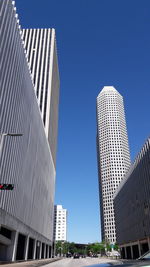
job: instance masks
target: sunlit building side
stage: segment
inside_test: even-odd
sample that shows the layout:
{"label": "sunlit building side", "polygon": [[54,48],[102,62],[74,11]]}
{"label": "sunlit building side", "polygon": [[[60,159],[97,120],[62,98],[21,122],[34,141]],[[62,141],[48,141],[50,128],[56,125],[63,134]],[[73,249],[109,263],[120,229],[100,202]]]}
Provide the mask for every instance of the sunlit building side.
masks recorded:
{"label": "sunlit building side", "polygon": [[98,165],[99,185],[100,205],[101,223],[102,239],[112,244],[116,243],[116,234],[114,213],[113,200],[113,196],[120,183],[130,166],[130,157],[126,124],[124,109],[123,98],[119,92],[112,86],[104,86],[97,98],[97,153]]}
{"label": "sunlit building side", "polygon": [[56,38],[55,29],[22,29],[23,35],[24,45],[26,52],[27,56],[36,94],[44,125],[46,135],[50,145],[53,161],[56,166],[56,157],[57,139],[58,117],[59,90],[59,79],[58,62],[57,55]]}
{"label": "sunlit building side", "polygon": [[[51,251],[53,240],[53,213],[54,201],[55,179],[56,172],[55,167],[55,161],[56,141],[51,145],[50,131],[47,136],[42,118],[41,113],[35,92],[34,82],[30,70],[22,36],[22,32],[19,23],[14,3],[10,0],[0,1],[1,25],[0,37],[1,41],[1,52],[0,63],[1,67],[0,78],[1,82],[0,95],[0,132],[5,133],[9,132],[16,133],[21,133],[24,135],[19,137],[4,136],[3,143],[0,143],[0,183],[7,183],[15,185],[13,191],[0,191],[0,261],[10,261],[46,258],[51,257]],[[55,115],[55,109],[58,110],[58,91],[54,93],[55,89],[50,92],[52,100],[47,103],[46,112],[50,118],[49,127],[53,120],[57,120],[58,114]],[[53,68],[51,80],[56,82],[58,75]],[[55,121],[52,136],[57,136],[57,121]],[[55,83],[59,84],[59,80]]]}
{"label": "sunlit building side", "polygon": [[54,208],[54,240],[57,241],[67,241],[67,210],[62,207],[62,205],[55,205]]}

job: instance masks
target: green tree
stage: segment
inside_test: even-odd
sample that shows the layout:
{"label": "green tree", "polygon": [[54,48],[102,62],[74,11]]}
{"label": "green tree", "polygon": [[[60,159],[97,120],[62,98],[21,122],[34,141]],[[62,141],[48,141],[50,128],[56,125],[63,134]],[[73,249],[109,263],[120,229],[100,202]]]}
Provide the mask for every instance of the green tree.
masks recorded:
{"label": "green tree", "polygon": [[87,247],[87,251],[88,255],[93,254],[104,254],[105,250],[105,244],[103,243],[95,242],[97,243],[88,244]]}
{"label": "green tree", "polygon": [[63,245],[62,241],[56,241],[55,246],[55,253],[56,255],[60,254],[61,256],[62,253]]}
{"label": "green tree", "polygon": [[69,250],[69,242],[63,242],[62,251],[63,255],[66,255]]}
{"label": "green tree", "polygon": [[106,243],[106,247],[107,251],[111,251],[112,249],[111,245],[108,243]]}
{"label": "green tree", "polygon": [[115,242],[114,246],[114,250],[117,250],[118,252],[119,248],[118,246]]}
{"label": "green tree", "polygon": [[74,242],[70,242],[72,243],[69,243],[69,251],[72,255],[77,252],[77,249]]}
{"label": "green tree", "polygon": [[105,244],[102,242],[101,241],[99,248],[100,254],[103,255],[105,254]]}

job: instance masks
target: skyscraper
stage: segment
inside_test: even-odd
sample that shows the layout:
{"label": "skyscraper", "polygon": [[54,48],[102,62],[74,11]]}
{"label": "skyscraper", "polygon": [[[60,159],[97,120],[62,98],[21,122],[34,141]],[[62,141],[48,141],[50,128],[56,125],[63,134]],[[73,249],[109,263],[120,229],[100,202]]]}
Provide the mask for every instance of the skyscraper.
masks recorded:
{"label": "skyscraper", "polygon": [[54,208],[54,240],[57,241],[67,241],[67,210],[62,207],[62,205],[55,205]]}
{"label": "skyscraper", "polygon": [[99,94],[97,98],[97,150],[98,166],[99,184],[100,204],[101,222],[102,240],[108,241],[113,244],[116,240],[115,221],[114,217],[113,196],[115,192],[124,175],[130,166],[130,157],[126,124],[124,110],[123,98],[117,90],[112,86],[105,86]]}
{"label": "skyscraper", "polygon": [[44,124],[45,132],[51,148],[52,156],[55,166],[56,164],[56,153],[58,117],[59,88],[59,76],[57,55],[56,40],[55,29],[23,29],[22,34],[23,39],[25,48],[34,85],[35,91],[37,97],[38,103],[41,113],[42,119]]}
{"label": "skyscraper", "polygon": [[[0,93],[0,135],[3,136],[2,143],[0,139],[0,183],[9,184],[13,184],[15,188],[11,191],[0,191],[0,261],[11,261],[33,259],[50,258],[53,244],[53,218],[54,202],[55,180],[56,171],[55,166],[55,158],[56,144],[54,141],[57,135],[58,89],[59,81],[58,76],[57,62],[53,61],[46,77],[51,84],[47,93],[47,99],[44,97],[44,104],[47,100],[46,115],[50,120],[47,125],[51,128],[47,136],[44,126],[36,96],[34,84],[32,81],[31,73],[23,43],[21,27],[20,27],[14,1],[8,0],[0,0],[1,28],[0,27],[1,50],[0,64],[1,68],[0,77],[1,84]],[[2,134],[4,133],[19,133],[24,134],[20,137],[13,137]],[[53,59],[57,58],[53,48]],[[38,58],[38,50],[36,55]],[[46,56],[44,60],[48,60]],[[47,76],[50,75],[51,79]]]}

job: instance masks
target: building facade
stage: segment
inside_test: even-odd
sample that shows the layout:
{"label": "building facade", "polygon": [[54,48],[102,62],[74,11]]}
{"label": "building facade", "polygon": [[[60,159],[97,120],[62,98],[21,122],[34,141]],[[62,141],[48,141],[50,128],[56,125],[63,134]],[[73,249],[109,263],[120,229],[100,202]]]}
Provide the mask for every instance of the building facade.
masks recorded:
{"label": "building facade", "polygon": [[150,137],[146,142],[132,165],[120,185],[114,196],[114,203],[116,226],[117,242],[121,248],[122,258],[137,258],[149,250],[150,250]]}
{"label": "building facade", "polygon": [[44,125],[46,135],[50,145],[51,150],[54,163],[56,166],[56,157],[57,139],[58,117],[59,90],[59,79],[58,62],[57,55],[56,40],[55,29],[23,29],[22,33],[23,33],[24,46],[26,51],[27,56],[36,94]]}
{"label": "building facade", "polygon": [[[35,92],[34,84],[32,80],[31,72],[28,63],[28,59],[24,47],[21,30],[13,1],[9,0],[4,1],[0,0],[1,26],[0,32],[1,46],[1,51],[0,64],[1,68],[0,75],[1,84],[0,93],[0,133],[21,133],[24,135],[20,137],[3,136],[0,145],[0,183],[6,183],[14,184],[14,191],[0,191],[0,261],[7,260],[9,261],[46,258],[51,256],[51,249],[53,241],[53,211],[54,201],[55,179],[56,171],[52,149],[46,137],[45,130]],[[57,100],[54,96],[52,105],[58,104]],[[47,105],[47,112],[51,108]]]}
{"label": "building facade", "polygon": [[67,241],[67,210],[62,207],[62,205],[55,205],[54,208],[54,240],[57,241]]}
{"label": "building facade", "polygon": [[123,177],[126,172],[129,168],[130,164],[130,157],[128,141],[126,125],[124,109],[123,99],[119,92],[112,86],[105,86],[99,94],[97,98],[97,152],[98,164],[99,186],[100,204],[101,222],[102,240],[108,241],[112,244],[116,242],[116,238],[115,223],[113,201],[113,196]]}

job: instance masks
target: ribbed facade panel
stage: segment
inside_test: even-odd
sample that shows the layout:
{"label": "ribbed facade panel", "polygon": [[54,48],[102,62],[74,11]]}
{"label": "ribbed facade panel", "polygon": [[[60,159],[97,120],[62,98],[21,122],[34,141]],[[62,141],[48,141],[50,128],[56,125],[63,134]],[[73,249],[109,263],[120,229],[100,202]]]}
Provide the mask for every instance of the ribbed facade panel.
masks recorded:
{"label": "ribbed facade panel", "polygon": [[[14,191],[0,191],[0,209],[13,218],[14,218],[46,238],[52,241],[53,233],[53,207],[55,176],[55,168],[53,161],[49,144],[46,137],[41,115],[36,96],[23,44],[22,35],[14,6],[10,0],[0,1],[1,22],[0,37],[0,113],[0,133],[9,132],[22,133],[23,137],[14,137],[6,136],[1,138],[0,149],[0,183],[10,183],[14,184]],[[24,33],[25,39],[32,39],[39,31],[29,31]],[[30,52],[28,55],[34,68],[35,62]],[[32,47],[32,42],[28,42],[28,46]],[[0,218],[0,223],[4,222],[4,218]],[[37,46],[37,39],[34,44]]]}
{"label": "ribbed facade panel", "polygon": [[38,102],[40,108],[45,130],[50,146],[54,163],[56,165],[57,132],[58,124],[58,113],[59,91],[59,79],[58,64],[56,46],[55,33],[55,29],[23,29],[22,33],[23,35],[24,43],[32,76]]}
{"label": "ribbed facade panel", "polygon": [[117,241],[119,245],[123,245],[132,242],[143,240],[150,237],[150,137],[144,145],[142,149],[138,155],[135,161],[131,166],[129,170],[124,179],[120,185],[114,197],[114,204],[116,223],[116,227]]}

